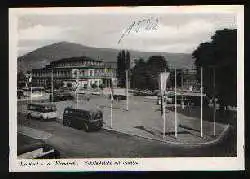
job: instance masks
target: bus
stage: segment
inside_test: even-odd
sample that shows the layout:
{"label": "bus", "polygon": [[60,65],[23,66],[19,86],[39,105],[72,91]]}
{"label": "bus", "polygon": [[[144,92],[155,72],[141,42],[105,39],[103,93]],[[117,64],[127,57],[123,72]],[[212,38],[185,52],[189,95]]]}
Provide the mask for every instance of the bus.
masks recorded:
{"label": "bus", "polygon": [[45,92],[45,88],[43,87],[30,87],[26,88],[23,88],[24,94],[24,96],[31,97],[31,98],[36,97],[40,97],[44,96]]}
{"label": "bus", "polygon": [[27,106],[28,113],[27,116],[28,119],[36,118],[42,120],[56,119],[57,118],[57,114],[56,112],[57,110],[55,105],[50,103],[29,103]]}

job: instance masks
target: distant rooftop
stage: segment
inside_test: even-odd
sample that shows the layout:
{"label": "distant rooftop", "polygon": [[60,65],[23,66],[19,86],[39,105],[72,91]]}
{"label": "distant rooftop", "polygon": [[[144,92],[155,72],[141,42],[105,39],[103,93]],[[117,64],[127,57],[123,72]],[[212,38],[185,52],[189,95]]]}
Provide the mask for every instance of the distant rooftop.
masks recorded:
{"label": "distant rooftop", "polygon": [[52,65],[57,64],[63,62],[68,62],[83,61],[92,61],[99,62],[103,62],[103,60],[96,60],[89,57],[83,56],[79,57],[75,57],[65,58],[51,62]]}

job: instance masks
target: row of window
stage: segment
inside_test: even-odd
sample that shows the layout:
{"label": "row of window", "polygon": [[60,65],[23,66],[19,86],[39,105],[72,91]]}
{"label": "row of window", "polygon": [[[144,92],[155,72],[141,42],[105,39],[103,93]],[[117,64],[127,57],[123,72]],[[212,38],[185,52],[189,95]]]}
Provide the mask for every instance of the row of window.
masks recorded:
{"label": "row of window", "polygon": [[[115,75],[115,71],[113,70],[108,69],[106,70],[99,69],[97,70],[80,70],[79,73],[79,77],[86,77],[91,76],[89,77],[98,76],[113,76]],[[68,71],[57,71],[59,72],[54,72],[53,75],[55,77],[72,77],[70,76],[76,77],[77,73],[74,73],[73,71],[73,75]],[[51,77],[51,73],[49,73],[33,72],[32,76],[35,77]]]}
{"label": "row of window", "polygon": [[102,62],[92,61],[81,61],[83,60],[75,62],[69,62],[59,63],[55,66],[59,67],[72,66],[102,66],[103,64]]}

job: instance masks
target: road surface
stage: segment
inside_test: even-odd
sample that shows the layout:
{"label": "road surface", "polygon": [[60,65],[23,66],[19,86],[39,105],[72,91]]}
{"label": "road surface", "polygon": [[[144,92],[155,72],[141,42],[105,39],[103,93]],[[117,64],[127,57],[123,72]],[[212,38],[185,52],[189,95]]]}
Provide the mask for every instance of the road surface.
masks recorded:
{"label": "road surface", "polygon": [[149,140],[138,137],[123,134],[102,129],[102,130],[88,133],[82,130],[79,130],[63,126],[62,124],[55,121],[47,121],[47,122],[36,120],[27,121],[24,115],[18,113],[18,119],[19,125],[25,126],[50,133],[52,136],[44,141],[53,146],[60,151],[62,158],[97,158],[124,157],[128,158],[133,157],[199,157],[210,157],[214,156],[223,157],[235,156],[236,152],[235,142],[234,131],[221,143],[215,145],[199,147],[184,147],[179,145],[167,144],[156,141]]}

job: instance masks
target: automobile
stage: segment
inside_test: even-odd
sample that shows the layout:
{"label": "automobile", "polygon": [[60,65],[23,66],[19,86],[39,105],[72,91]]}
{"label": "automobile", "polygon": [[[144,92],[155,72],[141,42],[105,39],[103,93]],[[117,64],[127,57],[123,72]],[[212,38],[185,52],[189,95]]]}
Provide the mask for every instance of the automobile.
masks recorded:
{"label": "automobile", "polygon": [[[120,95],[114,94],[113,97],[114,100],[125,100],[128,98],[124,95]],[[109,99],[111,99],[111,95],[109,95]]]}
{"label": "automobile", "polygon": [[76,89],[76,92],[79,94],[85,94],[86,93],[86,89],[84,88],[80,88]]}
{"label": "automobile", "polygon": [[22,90],[17,90],[17,95],[18,99],[21,99],[21,97],[24,97],[24,91]]}
{"label": "automobile", "polygon": [[100,95],[101,94],[100,90],[94,90],[90,92],[92,93],[90,94],[95,95]]}
{"label": "automobile", "polygon": [[63,115],[63,125],[66,126],[78,129],[83,129],[87,132],[94,130],[98,130],[102,128],[103,126],[103,112],[99,109],[95,107],[86,107],[83,109],[67,107],[68,108],[65,108]]}
{"label": "automobile", "polygon": [[50,101],[56,102],[55,101],[73,100],[74,98],[74,96],[70,93],[72,92],[55,92],[57,93],[53,93],[53,98],[52,100],[52,95],[51,93],[49,97]]}
{"label": "automobile", "polygon": [[45,93],[51,93],[52,90],[49,88],[47,89],[45,89]]}
{"label": "automobile", "polygon": [[64,92],[71,92],[77,90],[75,88],[71,87],[63,87],[59,88],[59,91]]}
{"label": "automobile", "polygon": [[144,90],[137,90],[134,92],[134,96],[149,96],[150,95],[148,91]]}
{"label": "automobile", "polygon": [[[164,98],[163,98],[166,103],[171,103],[169,104],[173,103],[173,99],[168,97],[168,96],[165,95]],[[161,95],[157,95],[157,105],[161,105]]]}
{"label": "automobile", "polygon": [[55,105],[50,103],[29,103],[27,106],[28,113],[27,114],[27,118],[29,119],[36,118],[44,121],[45,120],[55,120],[57,117],[57,110]]}
{"label": "automobile", "polygon": [[18,132],[17,135],[17,157],[20,159],[59,159],[60,157],[60,152],[57,150],[52,146],[46,143],[40,139],[35,139],[31,137]]}

